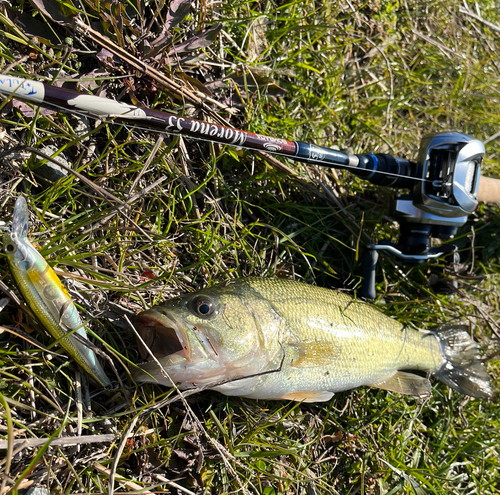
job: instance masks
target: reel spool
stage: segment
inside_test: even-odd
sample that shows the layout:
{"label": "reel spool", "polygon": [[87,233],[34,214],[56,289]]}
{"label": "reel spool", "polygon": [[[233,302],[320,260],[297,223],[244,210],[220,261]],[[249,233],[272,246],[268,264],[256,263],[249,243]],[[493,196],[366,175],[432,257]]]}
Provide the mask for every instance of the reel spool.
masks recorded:
{"label": "reel spool", "polygon": [[431,259],[452,255],[453,261],[458,262],[457,246],[448,243],[436,248],[431,247],[431,238],[446,240],[452,239],[456,235],[458,228],[465,224],[469,215],[475,210],[478,204],[477,196],[482,162],[485,152],[484,143],[459,132],[447,132],[424,137],[421,142],[417,162],[415,181],[411,193],[397,197],[395,208],[401,231],[398,243],[385,242],[369,245],[362,259],[362,276],[363,280],[359,295],[367,299],[374,299],[376,295],[375,286],[375,274],[379,250],[400,258],[406,265],[416,265]]}

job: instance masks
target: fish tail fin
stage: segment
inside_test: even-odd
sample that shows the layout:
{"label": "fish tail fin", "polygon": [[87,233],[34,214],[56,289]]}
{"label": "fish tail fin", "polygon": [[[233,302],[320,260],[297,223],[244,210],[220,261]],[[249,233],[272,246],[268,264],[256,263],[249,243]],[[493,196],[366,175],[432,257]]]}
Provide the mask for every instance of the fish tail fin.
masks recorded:
{"label": "fish tail fin", "polygon": [[435,333],[441,343],[445,360],[444,364],[438,371],[434,373],[437,378],[452,388],[463,394],[478,398],[490,398],[492,395],[490,377],[486,368],[480,357],[477,345],[470,337],[466,327],[462,325],[448,325],[438,328]]}

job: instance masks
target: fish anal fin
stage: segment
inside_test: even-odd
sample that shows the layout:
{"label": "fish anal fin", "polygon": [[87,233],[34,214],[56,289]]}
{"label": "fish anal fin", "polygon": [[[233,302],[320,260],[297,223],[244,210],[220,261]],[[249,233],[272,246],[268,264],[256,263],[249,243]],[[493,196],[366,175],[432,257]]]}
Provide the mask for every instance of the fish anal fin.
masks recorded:
{"label": "fish anal fin", "polygon": [[418,396],[427,396],[431,394],[431,387],[428,379],[415,374],[401,371],[398,371],[385,381],[372,384],[371,386],[385,390],[407,395]]}
{"label": "fish anal fin", "polygon": [[292,367],[303,368],[313,368],[330,366],[340,354],[341,350],[341,346],[333,342],[321,341],[313,341],[309,342],[294,342],[287,345],[291,347],[293,354],[293,358],[291,364]]}
{"label": "fish anal fin", "polygon": [[297,391],[282,395],[277,399],[286,400],[291,400],[301,402],[324,402],[329,400],[333,397],[334,393],[327,391]]}

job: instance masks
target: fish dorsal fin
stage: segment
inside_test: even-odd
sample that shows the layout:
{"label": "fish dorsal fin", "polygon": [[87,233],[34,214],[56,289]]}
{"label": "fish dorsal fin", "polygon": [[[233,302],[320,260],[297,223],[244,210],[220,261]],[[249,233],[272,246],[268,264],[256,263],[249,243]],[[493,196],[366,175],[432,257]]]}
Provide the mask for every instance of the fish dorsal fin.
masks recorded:
{"label": "fish dorsal fin", "polygon": [[418,396],[428,396],[431,392],[431,387],[428,379],[415,374],[401,371],[398,371],[391,377],[385,381],[372,384],[371,386],[385,390],[407,395]]}
{"label": "fish dorsal fin", "polygon": [[333,397],[334,393],[327,391],[297,391],[282,395],[277,399],[286,400],[291,400],[301,402],[324,402],[329,400]]}
{"label": "fish dorsal fin", "polygon": [[293,356],[291,364],[292,367],[303,368],[313,368],[331,366],[341,352],[341,346],[333,342],[319,341],[314,341],[310,342],[297,342],[289,343],[288,345],[292,350],[292,354]]}

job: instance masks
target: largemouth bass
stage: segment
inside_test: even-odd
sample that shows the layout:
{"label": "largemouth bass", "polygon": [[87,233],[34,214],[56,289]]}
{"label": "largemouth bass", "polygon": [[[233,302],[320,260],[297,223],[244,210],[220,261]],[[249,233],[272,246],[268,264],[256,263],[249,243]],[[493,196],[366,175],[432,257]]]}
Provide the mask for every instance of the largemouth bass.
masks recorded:
{"label": "largemouth bass", "polygon": [[[249,278],[229,282],[179,297],[139,314],[136,320],[136,327],[144,342],[161,364],[162,370],[154,360],[141,365],[142,371],[136,372],[136,380],[146,382],[156,382],[170,386],[174,383],[182,390],[202,386],[227,394],[257,399],[281,399],[311,402],[328,401],[334,393],[366,385],[410,395],[423,396],[430,394],[429,380],[413,371],[433,374],[440,380],[462,393],[479,398],[488,398],[492,394],[489,376],[479,357],[477,348],[463,326],[445,326],[430,334],[411,329],[366,304],[358,302],[346,294],[293,281],[275,279]],[[151,359],[146,347],[139,342],[142,358]]]}
{"label": "largemouth bass", "polygon": [[[100,385],[104,387],[109,386],[110,382],[99,362],[90,342],[88,342],[86,331],[77,309],[68,292],[52,269],[36,249],[32,246],[27,237],[29,217],[26,201],[23,197],[19,197],[16,202],[14,210],[11,233],[3,234],[3,250],[7,257],[12,274],[23,296],[31,309],[38,319],[54,338],[59,339],[61,345],[87,373]],[[77,334],[80,338],[76,337],[73,333]]]}

